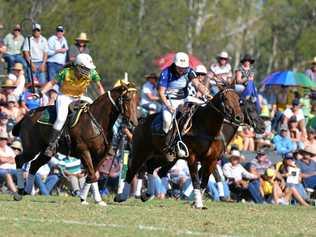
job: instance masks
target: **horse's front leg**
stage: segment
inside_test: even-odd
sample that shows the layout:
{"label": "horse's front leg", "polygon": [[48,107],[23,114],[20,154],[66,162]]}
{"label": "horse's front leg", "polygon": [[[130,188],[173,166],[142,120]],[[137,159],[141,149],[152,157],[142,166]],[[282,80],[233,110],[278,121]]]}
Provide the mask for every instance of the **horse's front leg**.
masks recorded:
{"label": "horse's front leg", "polygon": [[197,162],[197,158],[195,154],[190,153],[190,155],[188,161],[188,165],[191,177],[192,183],[194,190],[194,194],[195,198],[194,207],[197,208],[201,209],[204,207],[202,197],[202,193],[200,187],[200,181],[198,171]]}
{"label": "horse's front leg", "polygon": [[206,155],[206,159],[204,161],[203,159],[202,168],[202,178],[201,187],[202,189],[206,189],[208,184],[210,174],[214,172],[215,171],[217,162],[221,155],[223,151],[223,145],[221,141],[216,141],[218,140],[214,141],[213,141]]}
{"label": "horse's front leg", "polygon": [[80,197],[82,204],[87,204],[86,200],[90,189],[91,187],[94,199],[96,203],[102,206],[106,206],[106,203],[102,201],[101,195],[100,194],[97,179],[98,181],[98,177],[95,170],[93,166],[92,158],[90,152],[87,150],[85,150],[80,153],[81,157],[85,164],[87,169],[88,173],[85,185],[84,186],[81,191]]}

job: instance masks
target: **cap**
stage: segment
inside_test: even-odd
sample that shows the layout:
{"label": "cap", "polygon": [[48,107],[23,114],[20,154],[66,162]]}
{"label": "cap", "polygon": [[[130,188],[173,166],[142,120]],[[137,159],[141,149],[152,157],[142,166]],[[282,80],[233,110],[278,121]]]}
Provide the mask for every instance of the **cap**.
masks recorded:
{"label": "cap", "polygon": [[293,153],[289,152],[290,153],[286,153],[284,156],[284,159],[287,160],[294,160],[294,158]]}
{"label": "cap", "polygon": [[8,135],[6,131],[2,130],[1,132],[0,130],[0,139],[8,139]]}
{"label": "cap", "polygon": [[23,150],[21,142],[18,140],[16,140],[12,142],[11,147],[12,148],[17,149],[21,151]]}
{"label": "cap", "polygon": [[58,25],[56,28],[56,32],[64,32],[64,27],[62,25]]}
{"label": "cap", "polygon": [[3,119],[8,119],[8,118],[7,114],[0,112],[0,120]]}
{"label": "cap", "polygon": [[33,30],[41,30],[41,25],[37,23],[34,23],[32,27]]}

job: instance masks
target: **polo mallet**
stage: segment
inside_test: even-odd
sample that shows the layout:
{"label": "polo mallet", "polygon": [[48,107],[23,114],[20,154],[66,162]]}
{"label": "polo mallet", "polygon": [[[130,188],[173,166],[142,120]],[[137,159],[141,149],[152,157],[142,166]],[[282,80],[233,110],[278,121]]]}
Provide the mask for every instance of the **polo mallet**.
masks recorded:
{"label": "polo mallet", "polygon": [[[179,140],[176,145],[177,151],[177,156],[181,158],[187,158],[189,156],[189,152],[187,147],[185,143],[182,140],[182,139],[178,124],[176,117],[176,113],[175,111],[172,115],[174,123],[175,123],[176,128]],[[169,97],[168,98],[168,99],[172,107],[172,103]]]}

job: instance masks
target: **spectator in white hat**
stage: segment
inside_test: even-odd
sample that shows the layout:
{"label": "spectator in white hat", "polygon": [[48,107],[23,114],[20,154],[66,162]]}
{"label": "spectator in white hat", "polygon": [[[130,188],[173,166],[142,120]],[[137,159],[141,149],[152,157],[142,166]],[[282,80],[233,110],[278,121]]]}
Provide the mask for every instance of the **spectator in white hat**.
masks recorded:
{"label": "spectator in white hat", "polygon": [[[23,51],[25,59],[33,72],[33,77],[38,78],[41,84],[45,84],[47,82],[46,75],[46,66],[48,54],[48,46],[47,39],[41,35],[41,25],[37,23],[33,24],[33,28],[32,32],[33,36],[29,39],[31,40],[29,42],[28,39],[25,40],[23,46]],[[31,80],[29,77],[29,81]]]}
{"label": "spectator in white hat", "polygon": [[216,60],[217,58],[217,63],[211,65],[210,70],[209,76],[211,79],[211,84],[212,86],[211,91],[214,96],[219,90],[219,87],[229,85],[232,83],[232,69],[230,63],[229,65],[229,60],[230,58],[227,52],[223,51],[221,53],[217,55]]}

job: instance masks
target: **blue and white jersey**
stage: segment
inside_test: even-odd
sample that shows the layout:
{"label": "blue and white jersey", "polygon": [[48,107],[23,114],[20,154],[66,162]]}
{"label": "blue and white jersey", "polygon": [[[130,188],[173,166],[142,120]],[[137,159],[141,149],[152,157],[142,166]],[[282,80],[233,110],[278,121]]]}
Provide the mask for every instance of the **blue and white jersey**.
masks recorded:
{"label": "blue and white jersey", "polygon": [[177,73],[174,66],[172,65],[162,71],[160,75],[159,83],[159,87],[162,87],[166,88],[166,96],[167,96],[172,99],[182,99],[186,97],[187,97],[188,93],[188,83],[194,78],[198,76],[192,68],[188,68],[186,73],[180,77]]}

